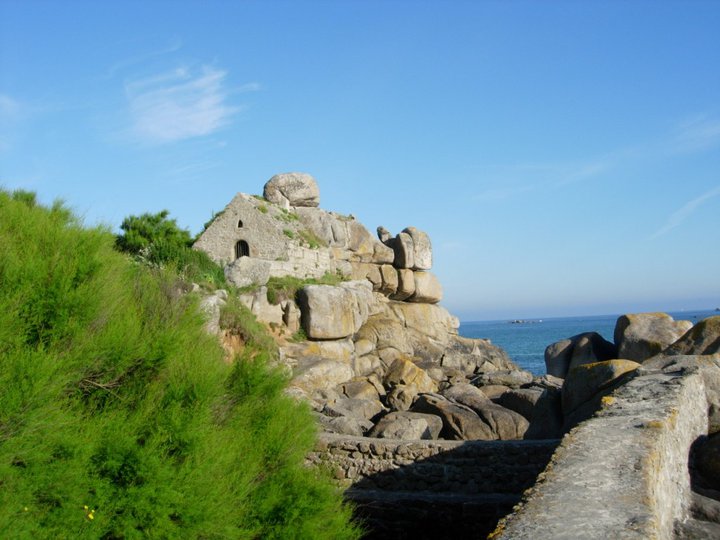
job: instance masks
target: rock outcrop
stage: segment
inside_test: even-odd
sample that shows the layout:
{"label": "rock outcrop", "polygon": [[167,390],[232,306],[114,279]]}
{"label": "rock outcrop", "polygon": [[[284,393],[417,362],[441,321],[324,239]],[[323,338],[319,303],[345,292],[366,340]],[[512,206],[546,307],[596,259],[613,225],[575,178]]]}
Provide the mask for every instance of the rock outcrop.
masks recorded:
{"label": "rock outcrop", "polygon": [[319,189],[315,180],[311,175],[304,173],[286,173],[273,176],[265,185],[263,193],[264,198],[285,208],[294,207],[315,207],[319,206]]}

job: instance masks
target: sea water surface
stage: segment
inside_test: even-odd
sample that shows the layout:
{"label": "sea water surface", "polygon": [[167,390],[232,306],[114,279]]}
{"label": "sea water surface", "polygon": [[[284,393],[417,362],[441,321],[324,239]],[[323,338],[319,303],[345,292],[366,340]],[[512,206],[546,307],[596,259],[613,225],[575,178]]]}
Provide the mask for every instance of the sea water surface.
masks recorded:
{"label": "sea water surface", "polygon": [[[595,331],[612,343],[615,325],[619,315],[594,316],[537,319],[465,322],[461,323],[459,333],[465,337],[490,339],[492,343],[504,349],[516,364],[536,375],[545,375],[544,351],[547,346],[558,341],[581,333]],[[720,314],[712,310],[699,311],[667,312],[676,320],[689,320],[695,323],[707,317]]]}

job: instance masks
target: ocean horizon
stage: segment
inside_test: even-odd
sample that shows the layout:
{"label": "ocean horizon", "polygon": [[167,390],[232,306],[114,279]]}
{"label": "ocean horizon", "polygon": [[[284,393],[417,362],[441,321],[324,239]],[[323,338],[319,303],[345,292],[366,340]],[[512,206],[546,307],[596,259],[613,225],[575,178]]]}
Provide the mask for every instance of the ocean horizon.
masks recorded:
{"label": "ocean horizon", "polygon": [[[518,366],[531,372],[535,375],[546,375],[544,352],[547,346],[560,340],[586,332],[596,332],[612,343],[616,320],[623,314],[612,314],[610,315],[600,315],[519,319],[509,319],[482,321],[462,321],[458,332],[462,337],[489,339],[492,343],[503,348]],[[708,317],[720,314],[715,308],[704,310],[668,311],[667,313],[676,320],[689,320],[695,323]]]}

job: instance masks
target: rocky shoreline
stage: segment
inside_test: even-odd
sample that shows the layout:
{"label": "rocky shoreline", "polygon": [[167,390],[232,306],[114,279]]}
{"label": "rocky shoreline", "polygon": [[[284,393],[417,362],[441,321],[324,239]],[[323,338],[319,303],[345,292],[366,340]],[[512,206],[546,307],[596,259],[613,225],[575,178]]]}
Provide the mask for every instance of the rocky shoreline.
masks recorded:
{"label": "rocky shoreline", "polygon": [[[612,343],[591,330],[548,345],[544,355],[548,375],[537,377],[515,365],[503,350],[486,340],[458,336],[459,321],[440,305],[442,287],[432,272],[432,246],[427,234],[411,226],[396,235],[379,226],[376,238],[354,219],[320,209],[317,185],[310,175],[291,173],[273,177],[264,188],[265,199],[238,194],[195,244],[225,266],[228,280],[246,290],[239,299],[262,321],[272,329],[280,345],[280,363],[290,374],[289,394],[310,404],[322,431],[321,447],[307,462],[334,466],[337,478],[359,489],[374,484],[370,479],[433,458],[435,450],[409,451],[414,443],[419,448],[440,448],[451,441],[540,441],[535,451],[546,457],[535,459],[510,499],[490,513],[484,530],[519,500],[520,493],[533,482],[561,438],[614,402],[613,393],[651,368],[660,370],[679,361],[686,370],[703,364],[708,382],[708,438],[693,450],[699,464],[694,470],[703,501],[695,516],[720,516],[720,504],[706,496],[720,489],[720,438],[712,436],[720,429],[720,316],[698,322],[676,321],[664,313],[627,314],[618,318]],[[346,279],[335,285],[306,284],[292,297],[270,298],[268,284],[275,277],[313,278],[330,273]],[[202,299],[211,331],[218,332],[219,311],[228,293],[218,291]],[[693,539],[691,528],[716,526],[703,518],[677,533]],[[499,481],[475,492],[496,496],[502,488]],[[428,503],[418,491],[415,497],[420,507]]]}

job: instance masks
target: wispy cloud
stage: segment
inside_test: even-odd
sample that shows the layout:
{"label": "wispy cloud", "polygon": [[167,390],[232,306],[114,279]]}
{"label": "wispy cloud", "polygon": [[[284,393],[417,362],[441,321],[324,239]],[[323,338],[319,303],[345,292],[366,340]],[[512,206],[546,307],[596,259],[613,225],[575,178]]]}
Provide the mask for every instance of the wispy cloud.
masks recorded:
{"label": "wispy cloud", "polygon": [[689,217],[704,203],[710,199],[720,195],[720,185],[689,201],[676,211],[670,215],[667,221],[662,227],[652,234],[650,238],[654,239],[664,235],[684,222]]}
{"label": "wispy cloud", "polygon": [[697,151],[704,150],[720,144],[720,119],[707,114],[700,114],[688,119],[681,123],[674,141],[675,150],[680,152]]}
{"label": "wispy cloud", "polygon": [[5,119],[9,119],[15,117],[20,113],[21,109],[20,103],[16,100],[5,94],[0,94],[0,120]]}
{"label": "wispy cloud", "polygon": [[229,123],[231,119],[241,108],[227,104],[228,91],[224,88],[227,72],[206,65],[195,74],[190,69],[183,67],[167,72],[125,83],[125,93],[132,120],[134,134],[144,141],[152,143],[168,143],[210,135]]}

